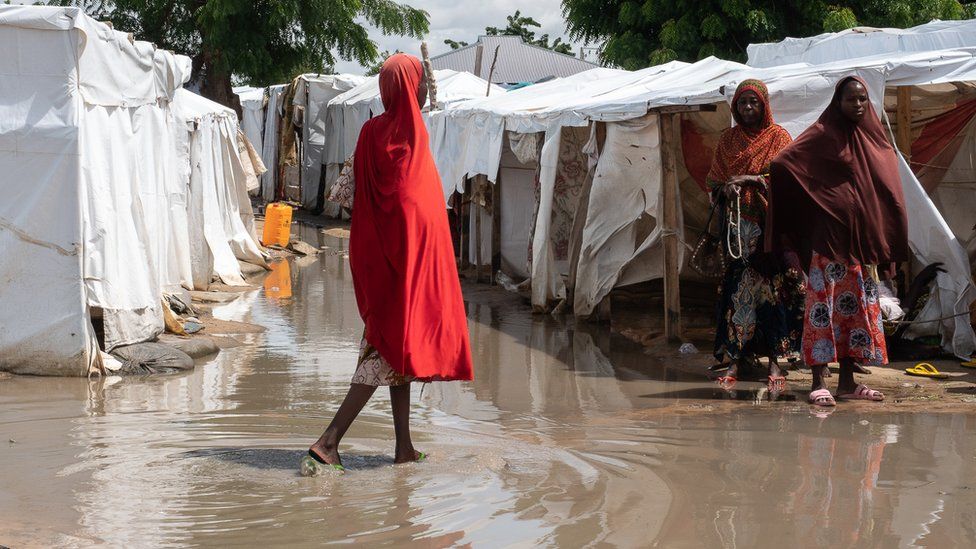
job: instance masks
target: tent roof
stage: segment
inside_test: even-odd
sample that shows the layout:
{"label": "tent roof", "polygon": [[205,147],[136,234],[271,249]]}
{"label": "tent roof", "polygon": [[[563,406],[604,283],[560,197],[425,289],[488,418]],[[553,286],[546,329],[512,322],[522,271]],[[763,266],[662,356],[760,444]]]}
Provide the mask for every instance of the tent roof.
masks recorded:
{"label": "tent roof", "polygon": [[[487,79],[490,72],[496,47],[498,51],[497,63],[491,78],[492,83],[511,83],[534,82],[549,77],[564,77],[598,67],[593,63],[531,44],[526,44],[519,36],[481,36],[476,43],[431,58],[434,69],[449,69],[461,72],[476,73]],[[477,50],[480,45],[483,50],[480,69],[476,70]]]}
{"label": "tent roof", "polygon": [[452,117],[462,117],[482,113],[504,117],[507,129],[520,132],[542,131],[553,125],[585,126],[587,120],[594,119],[607,121],[628,119],[643,116],[651,106],[712,103],[723,100],[721,87],[726,84],[735,72],[744,68],[741,64],[710,57],[693,64],[673,62],[633,72],[599,69],[513,91],[501,97],[464,102],[451,107],[445,114]]}
{"label": "tent roof", "polygon": [[247,86],[242,86],[233,88],[234,93],[237,94],[241,102],[242,107],[254,110],[262,108],[265,94],[265,88],[258,88]]}
{"label": "tent roof", "polygon": [[748,45],[748,65],[756,67],[768,67],[802,62],[816,64],[874,55],[944,50],[967,47],[976,47],[976,20],[958,21],[935,21],[907,29],[859,27],[835,33],[828,33],[806,38],[788,38],[780,42]]}
{"label": "tent roof", "polygon": [[[434,71],[434,75],[437,82],[437,97],[439,103],[444,104],[483,96],[488,90],[488,82],[469,73],[443,69]],[[374,76],[368,78],[360,85],[338,96],[331,101],[329,105],[355,105],[365,103],[381,102],[378,78]],[[491,85],[491,96],[504,94],[505,90],[497,86]]]}
{"label": "tent roof", "polygon": [[[118,31],[85,15],[79,8],[42,6],[17,6],[0,6],[0,25],[31,31],[79,31],[84,38],[79,40],[80,47],[77,62],[77,86],[85,102],[92,105],[129,107],[153,103],[160,99],[171,99],[175,91],[188,81],[191,73],[191,59],[159,49],[149,42],[134,40],[130,34]],[[46,41],[38,41],[36,55],[38,59],[46,55],[58,55],[62,45],[51,42],[50,51],[42,51]],[[4,72],[0,60],[0,75]]]}
{"label": "tent roof", "polygon": [[174,95],[174,104],[177,105],[178,112],[187,120],[197,119],[207,115],[211,115],[232,117],[236,121],[237,117],[234,110],[206,98],[183,88],[179,88]]}

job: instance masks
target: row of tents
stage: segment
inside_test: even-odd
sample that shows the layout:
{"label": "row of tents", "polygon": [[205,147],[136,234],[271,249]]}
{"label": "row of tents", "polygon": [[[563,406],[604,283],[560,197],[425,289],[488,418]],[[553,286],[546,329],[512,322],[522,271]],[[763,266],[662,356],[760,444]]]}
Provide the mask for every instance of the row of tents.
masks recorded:
{"label": "row of tents", "polygon": [[[910,335],[941,335],[943,347],[962,357],[975,353],[976,339],[967,315],[976,295],[972,277],[976,170],[976,22],[935,23],[902,31],[861,29],[800,40],[749,46],[749,65],[709,58],[693,64],[674,62],[633,72],[601,68],[507,92],[463,71],[436,70],[439,102],[425,114],[445,196],[467,228],[457,231],[460,258],[479,266],[488,265],[530,285],[533,306],[542,311],[557,309],[584,317],[598,313],[615,289],[663,278],[667,332],[680,338],[680,282],[691,279],[686,253],[704,224],[709,206],[703,184],[719,134],[731,124],[729,101],[737,83],[749,77],[766,80],[777,121],[796,137],[819,116],[841,78],[854,73],[864,78],[904,157],[901,170],[910,217],[913,271],[938,261],[944,266]],[[286,85],[239,90],[243,109],[240,133],[236,113],[183,89],[191,62],[87,18],[78,8],[0,7],[0,168],[0,185],[8,198],[0,207],[0,370],[63,375],[81,375],[98,368],[99,350],[151,339],[163,330],[161,295],[206,287],[212,280],[242,285],[239,261],[266,264],[255,236],[249,193],[266,201],[289,200],[336,217],[340,209],[323,200],[367,120],[383,111],[376,77],[303,75]]]}
{"label": "row of tents", "polygon": [[[268,170],[262,178],[260,191],[254,193],[266,201],[286,200],[311,210],[335,217],[340,214],[338,206],[324,202],[325,193],[338,176],[344,162],[353,154],[361,128],[369,119],[383,112],[377,76],[367,77],[348,74],[333,75],[303,74],[295,78],[291,83],[264,88],[236,87],[243,110],[242,127],[250,142],[256,145]],[[452,104],[473,98],[500,95],[505,90],[470,73],[444,69],[435,71],[438,107],[449,108]]]}
{"label": "row of tents", "polygon": [[38,6],[0,6],[0,190],[5,198],[0,203],[0,371],[52,375],[85,375],[101,370],[101,351],[153,339],[164,331],[163,294],[207,289],[213,281],[244,286],[240,260],[266,267],[266,257],[255,236],[254,217],[247,191],[259,188],[260,158],[240,133],[235,112],[182,88],[191,75],[191,59],[164,51],[87,17],[81,9]]}
{"label": "row of tents", "polygon": [[[830,101],[837,82],[854,73],[867,81],[877,112],[882,113],[902,154],[901,172],[910,218],[910,244],[915,255],[913,273],[937,261],[947,272],[939,274],[926,304],[907,333],[915,337],[940,334],[944,348],[964,358],[976,353],[976,339],[970,321],[970,308],[976,296],[972,275],[976,249],[976,46],[976,21],[937,22],[906,30],[859,29],[797,41],[749,46],[751,66],[709,57],[693,64],[674,62],[633,72],[597,69],[497,96],[458,103],[431,116],[432,145],[447,196],[462,192],[480,194],[478,179],[490,181],[492,200],[477,200],[473,219],[481,218],[480,231],[470,224],[467,260],[488,263],[530,281],[533,306],[540,310],[570,309],[578,316],[592,315],[617,287],[664,278],[667,331],[671,337],[680,337],[679,280],[693,278],[686,261],[709,211],[704,182],[720,132],[731,125],[729,102],[739,81],[756,77],[768,83],[775,120],[796,137],[814,122]],[[864,58],[859,52],[885,52]]]}
{"label": "row of tents", "polygon": [[[599,68],[508,92],[490,91],[484,82],[472,82],[470,95],[457,94],[427,117],[432,146],[449,204],[470,204],[459,246],[463,261],[499,269],[515,279],[528,281],[536,310],[570,310],[581,317],[596,314],[614,289],[663,278],[668,335],[680,338],[679,282],[696,277],[687,267],[688,251],[703,227],[709,208],[704,182],[719,135],[731,124],[729,102],[739,81],[757,77],[768,84],[776,120],[795,137],[812,124],[827,105],[839,80],[854,73],[864,79],[902,154],[901,173],[911,218],[912,272],[938,261],[947,272],[938,275],[929,297],[908,333],[912,337],[940,335],[944,348],[964,358],[976,353],[976,339],[968,316],[976,295],[972,276],[976,246],[976,21],[935,22],[910,29],[858,29],[771,44],[751,44],[747,65],[709,57],[696,63],[673,62],[633,72]],[[268,147],[268,130],[301,110],[280,107],[287,88],[307,90],[293,101],[304,108],[305,146],[301,202],[336,216],[337,209],[321,202],[343,162],[351,155],[361,124],[382,111],[375,77],[355,85],[355,77],[305,77],[289,85],[252,92],[263,115],[245,116],[245,128],[257,135],[256,123],[264,121],[264,162],[283,167],[266,175],[262,192],[265,199],[283,198],[287,173],[279,152]],[[438,73],[439,91],[448,88],[440,80],[462,75]],[[319,85],[329,92],[312,92]]]}

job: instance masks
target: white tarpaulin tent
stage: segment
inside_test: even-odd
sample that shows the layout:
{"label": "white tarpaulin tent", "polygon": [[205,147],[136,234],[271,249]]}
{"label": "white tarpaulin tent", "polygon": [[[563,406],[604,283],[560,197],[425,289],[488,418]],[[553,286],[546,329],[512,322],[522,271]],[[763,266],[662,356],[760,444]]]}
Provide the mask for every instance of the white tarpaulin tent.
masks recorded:
{"label": "white tarpaulin tent", "polygon": [[264,110],[265,104],[265,88],[245,87],[233,88],[240,100],[243,118],[241,122],[241,127],[246,137],[257,151],[263,151],[263,138],[265,118]]}
{"label": "white tarpaulin tent", "polygon": [[[327,172],[325,190],[326,194],[337,177],[343,164],[354,152],[363,125],[371,118],[384,112],[377,77],[371,77],[358,86],[336,97],[329,103],[326,121],[326,125],[332,137],[328,138],[325,153],[325,163]],[[477,97],[504,95],[505,90],[469,73],[444,69],[433,71],[437,84],[437,100],[440,107],[446,108],[457,102]],[[432,147],[438,137],[435,129],[430,128]]]}
{"label": "white tarpaulin tent", "polygon": [[[98,368],[100,360],[90,317],[97,309],[103,318],[106,348],[152,339],[163,330],[161,299],[163,291],[192,285],[194,242],[188,217],[196,214],[193,190],[185,185],[191,176],[187,121],[178,114],[178,90],[190,75],[190,59],[157,49],[91,19],[76,8],[0,6],[0,136],[0,191],[7,198],[0,203],[0,316],[0,370],[47,375],[83,375]],[[218,148],[200,152],[222,162]],[[207,253],[218,255],[222,246],[208,242]]]}
{"label": "white tarpaulin tent", "polygon": [[[446,194],[463,189],[464,179],[481,173],[493,182],[499,172],[504,132],[540,133],[542,144],[539,162],[539,198],[534,226],[530,227],[533,259],[530,264],[534,307],[545,308],[547,303],[567,298],[563,279],[569,275],[570,262],[565,253],[567,227],[573,221],[562,218],[575,216],[577,209],[572,203],[559,210],[559,184],[570,177],[561,167],[568,162],[575,165],[587,161],[562,146],[567,128],[586,127],[591,120],[620,121],[639,119],[648,114],[648,100],[627,101],[629,97],[706,81],[725,82],[731,72],[744,66],[710,58],[694,65],[677,62],[633,72],[596,69],[559,80],[519,89],[499,98],[468,101],[435,116],[433,126],[448,137],[439,140],[435,151]],[[660,163],[657,138],[657,122],[652,118],[608,130],[606,145],[593,171],[576,281],[576,313],[587,315],[614,286],[655,279],[655,270],[625,269],[629,265],[648,255],[661,244],[661,223],[650,233],[642,234],[639,221],[643,215],[660,220]],[[677,95],[659,101],[663,104],[689,104],[693,97]],[[717,101],[719,84],[715,84],[711,97],[704,102]],[[584,147],[592,153],[596,150],[592,141]],[[490,250],[481,257],[491,257]]]}
{"label": "white tarpaulin tent", "polygon": [[780,42],[751,44],[747,47],[748,59],[747,64],[754,67],[771,67],[799,63],[822,64],[844,59],[860,58],[877,55],[896,55],[902,53],[939,51],[976,46],[976,20],[957,21],[935,21],[907,29],[860,27],[834,33],[828,33],[806,38],[788,38]]}
{"label": "white tarpaulin tent", "polygon": [[282,84],[267,87],[267,104],[264,111],[263,140],[260,148],[262,161],[267,170],[261,177],[261,189],[260,196],[266,202],[271,202],[275,200],[275,190],[278,178],[278,135],[281,118],[282,96],[288,85]]}
{"label": "white tarpaulin tent", "polygon": [[197,289],[206,289],[215,274],[224,284],[245,285],[237,259],[260,265],[266,265],[264,255],[257,243],[253,221],[254,217],[247,191],[248,183],[244,162],[249,161],[240,151],[236,113],[230,109],[186,90],[180,89],[175,92],[172,107],[179,119],[187,123],[186,146],[180,146],[179,166],[190,166],[189,178],[182,187],[189,190],[189,238],[192,251],[192,284]]}
{"label": "white tarpaulin tent", "polygon": [[[482,174],[491,179],[497,175],[503,131],[508,128],[546,133],[540,160],[541,193],[533,239],[535,260],[532,265],[533,304],[539,308],[564,297],[563,278],[570,275],[545,254],[552,241],[547,216],[554,202],[550,191],[558,163],[560,131],[592,121],[627,122],[622,128],[608,123],[606,144],[595,167],[576,277],[574,310],[586,315],[613,287],[661,277],[660,258],[661,151],[657,137],[655,116],[646,113],[657,107],[727,103],[736,83],[746,78],[762,78],[769,84],[776,120],[796,136],[812,123],[830,100],[835,86],[844,76],[856,73],[866,79],[881,109],[886,81],[896,80],[901,85],[976,79],[969,51],[938,54],[907,54],[901,58],[875,59],[860,65],[848,63],[815,67],[806,64],[760,70],[711,58],[653,75],[653,68],[638,72],[648,74],[643,79],[628,75],[598,79],[547,105],[543,96],[530,109],[492,108],[492,100],[482,100],[476,109],[466,102],[440,115],[444,133],[468,134],[469,143],[481,143],[481,147],[434,148],[443,173],[457,185],[464,177]],[[911,242],[920,266],[943,260],[950,273],[939,276],[933,297],[919,319],[932,320],[965,313],[976,295],[962,249],[912,173],[905,168],[903,177],[911,224]],[[959,316],[932,325],[941,328],[944,346],[963,357],[976,351],[976,339],[966,317]],[[646,238],[636,240],[638,219],[647,215],[657,221]],[[646,147],[638,162],[627,153]],[[632,196],[626,190],[633,186],[641,191]],[[618,132],[631,132],[631,137],[614,137]],[[683,194],[680,199],[687,209],[688,200]],[[616,81],[635,79],[631,84]]]}
{"label": "white tarpaulin tent", "polygon": [[[319,184],[327,140],[331,133],[327,128],[326,107],[332,99],[364,82],[364,77],[348,74],[332,75],[304,74],[297,77],[293,83],[296,87],[293,105],[301,108],[297,111],[301,116],[302,146],[300,196],[302,205],[306,208],[313,209],[319,200]],[[242,128],[256,150],[261,151],[262,159],[268,171],[263,175],[260,195],[267,202],[273,201],[279,175],[278,166],[279,130],[283,113],[283,94],[287,92],[288,85],[278,85],[267,88],[242,87],[235,90],[241,101],[244,117]]]}
{"label": "white tarpaulin tent", "polygon": [[295,105],[303,108],[303,148],[301,172],[301,204],[307,209],[314,209],[322,197],[319,184],[323,166],[326,162],[325,154],[328,140],[333,135],[328,126],[327,113],[327,106],[332,99],[362,84],[366,79],[361,76],[345,74],[337,75],[315,75],[307,74],[299,77],[294,101]]}

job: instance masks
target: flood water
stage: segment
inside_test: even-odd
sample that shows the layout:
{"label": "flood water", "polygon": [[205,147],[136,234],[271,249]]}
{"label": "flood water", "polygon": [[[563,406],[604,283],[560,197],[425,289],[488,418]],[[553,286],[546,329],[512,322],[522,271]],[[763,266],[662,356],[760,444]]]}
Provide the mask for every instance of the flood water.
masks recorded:
{"label": "flood water", "polygon": [[346,258],[339,254],[289,263],[290,275],[278,272],[270,285],[215,310],[216,317],[264,324],[266,333],[238,337],[249,344],[224,352],[185,375],[111,380],[16,378],[0,381],[0,545],[19,547],[319,546],[325,544],[516,547],[540,546],[797,547],[974,546],[976,537],[976,414],[860,413],[849,408],[818,418],[802,400],[771,403],[725,399],[701,379],[686,379],[599,329],[533,317],[527,310],[480,288],[469,292],[468,306],[476,381],[413,387],[414,444],[431,456],[425,463],[392,466],[393,438],[388,395],[381,389],[342,442],[346,474],[304,479],[298,475],[298,460],[339,406],[355,366],[361,329]]}

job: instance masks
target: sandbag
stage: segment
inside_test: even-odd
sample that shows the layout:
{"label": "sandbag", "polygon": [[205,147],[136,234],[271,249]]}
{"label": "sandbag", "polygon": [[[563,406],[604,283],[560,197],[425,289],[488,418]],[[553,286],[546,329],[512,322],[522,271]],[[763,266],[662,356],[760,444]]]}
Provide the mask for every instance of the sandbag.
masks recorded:
{"label": "sandbag", "polygon": [[194,369],[194,361],[188,354],[172,346],[160,343],[140,343],[116,348],[110,353],[122,363],[122,369],[115,375],[139,375],[176,372]]}
{"label": "sandbag", "polygon": [[171,346],[185,353],[195,359],[207,357],[219,354],[220,348],[216,342],[210,337],[202,336],[187,338],[180,338],[169,335],[159,337],[161,343]]}

